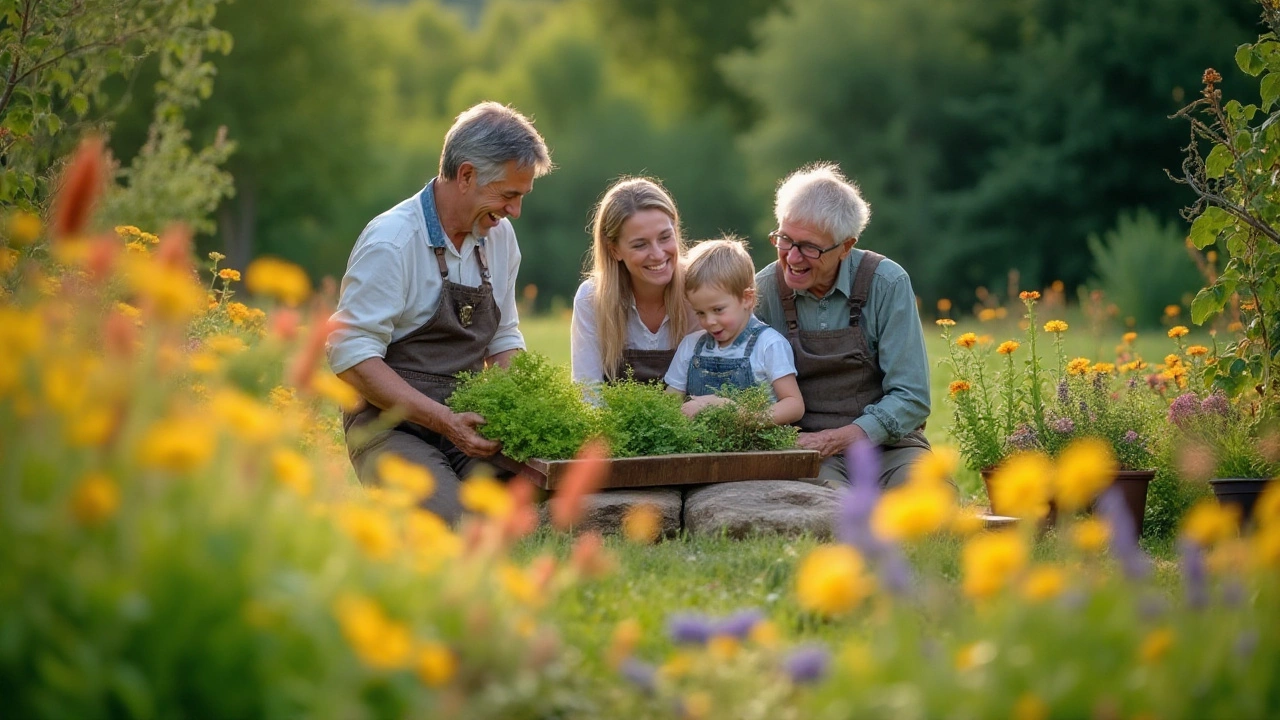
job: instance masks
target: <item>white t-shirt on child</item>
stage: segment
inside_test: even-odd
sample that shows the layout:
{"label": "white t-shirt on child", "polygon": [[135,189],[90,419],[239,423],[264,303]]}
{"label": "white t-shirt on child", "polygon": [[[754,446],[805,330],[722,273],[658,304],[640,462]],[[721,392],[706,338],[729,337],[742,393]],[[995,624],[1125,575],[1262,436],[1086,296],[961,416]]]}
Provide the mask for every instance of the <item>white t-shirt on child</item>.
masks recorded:
{"label": "white t-shirt on child", "polygon": [[[793,350],[790,344],[782,334],[770,327],[766,327],[759,335],[750,357],[750,364],[755,382],[771,385],[776,380],[796,373]],[[705,329],[685,336],[678,347],[663,381],[670,387],[680,391],[686,391],[689,368],[696,347],[701,338],[707,334]],[[710,347],[703,352],[704,356],[726,358],[741,358],[746,346],[736,342],[723,349],[713,340],[709,343]],[[739,338],[746,335],[754,323],[750,323]]]}

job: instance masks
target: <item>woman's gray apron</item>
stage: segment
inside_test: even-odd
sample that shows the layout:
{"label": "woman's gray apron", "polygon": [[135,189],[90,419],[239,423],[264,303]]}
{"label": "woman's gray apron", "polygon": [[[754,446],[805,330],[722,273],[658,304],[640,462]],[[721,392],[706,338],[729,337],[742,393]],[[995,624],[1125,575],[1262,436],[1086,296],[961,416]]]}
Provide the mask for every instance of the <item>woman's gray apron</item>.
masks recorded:
{"label": "woman's gray apron", "polygon": [[675,349],[658,350],[624,349],[620,363],[615,369],[614,379],[626,379],[629,368],[633,373],[634,380],[641,382],[660,381],[664,378],[675,353]]}
{"label": "woman's gray apron", "polygon": [[[813,432],[846,426],[862,415],[866,407],[879,401],[884,395],[882,384],[884,376],[870,347],[861,324],[862,310],[867,301],[875,271],[884,256],[865,250],[855,274],[849,301],[849,327],[834,330],[808,331],[799,329],[794,292],[785,284],[783,263],[777,263],[777,283],[787,325],[787,337],[794,351],[798,386],[805,405],[805,413],[798,425],[803,432]],[[887,448],[930,447],[921,427],[907,434]]]}

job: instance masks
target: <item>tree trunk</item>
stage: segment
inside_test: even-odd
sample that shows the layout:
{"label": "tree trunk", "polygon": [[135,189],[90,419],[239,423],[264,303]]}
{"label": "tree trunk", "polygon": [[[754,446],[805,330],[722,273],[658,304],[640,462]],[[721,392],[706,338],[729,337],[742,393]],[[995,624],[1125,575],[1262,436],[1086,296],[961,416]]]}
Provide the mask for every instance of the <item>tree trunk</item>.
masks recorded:
{"label": "tree trunk", "polygon": [[251,180],[247,178],[237,179],[235,196],[221,205],[218,214],[219,231],[227,258],[225,266],[238,269],[245,269],[253,256],[256,243],[256,188]]}

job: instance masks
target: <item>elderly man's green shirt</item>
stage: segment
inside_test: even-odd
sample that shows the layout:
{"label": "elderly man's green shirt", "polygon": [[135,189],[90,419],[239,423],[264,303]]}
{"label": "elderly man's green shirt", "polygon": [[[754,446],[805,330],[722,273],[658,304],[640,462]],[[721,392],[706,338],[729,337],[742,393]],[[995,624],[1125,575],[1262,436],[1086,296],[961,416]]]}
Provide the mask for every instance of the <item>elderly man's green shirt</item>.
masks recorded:
{"label": "elderly man's green shirt", "polygon": [[[878,445],[890,445],[923,424],[930,411],[929,369],[923,330],[909,276],[899,264],[887,258],[877,267],[863,314],[862,324],[867,341],[884,375],[882,386],[884,398],[866,408],[863,415],[853,421]],[[796,307],[800,329],[807,331],[837,330],[849,326],[849,299],[854,273],[865,252],[855,248],[840,264],[834,286],[821,298],[806,291],[796,292]],[[755,315],[786,336],[788,332],[778,288],[776,261],[756,274],[758,300]]]}

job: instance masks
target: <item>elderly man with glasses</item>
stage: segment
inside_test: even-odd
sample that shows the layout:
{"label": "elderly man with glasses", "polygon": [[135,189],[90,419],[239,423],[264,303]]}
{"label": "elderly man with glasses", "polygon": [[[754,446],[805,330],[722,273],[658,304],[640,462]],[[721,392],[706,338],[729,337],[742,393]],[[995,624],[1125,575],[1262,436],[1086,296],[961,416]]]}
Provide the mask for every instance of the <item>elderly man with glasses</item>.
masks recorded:
{"label": "elderly man with glasses", "polygon": [[799,445],[819,451],[824,458],[818,480],[831,488],[849,483],[843,452],[852,442],[865,437],[882,449],[882,487],[891,487],[905,482],[910,465],[930,452],[922,429],[930,410],[928,363],[922,326],[909,276],[900,265],[872,251],[854,248],[871,214],[857,187],[833,164],[816,164],[794,172],[780,184],[774,205],[778,228],[769,236],[779,258],[756,275],[759,300],[755,314],[789,339],[795,354],[798,381],[806,411],[800,422]]}

